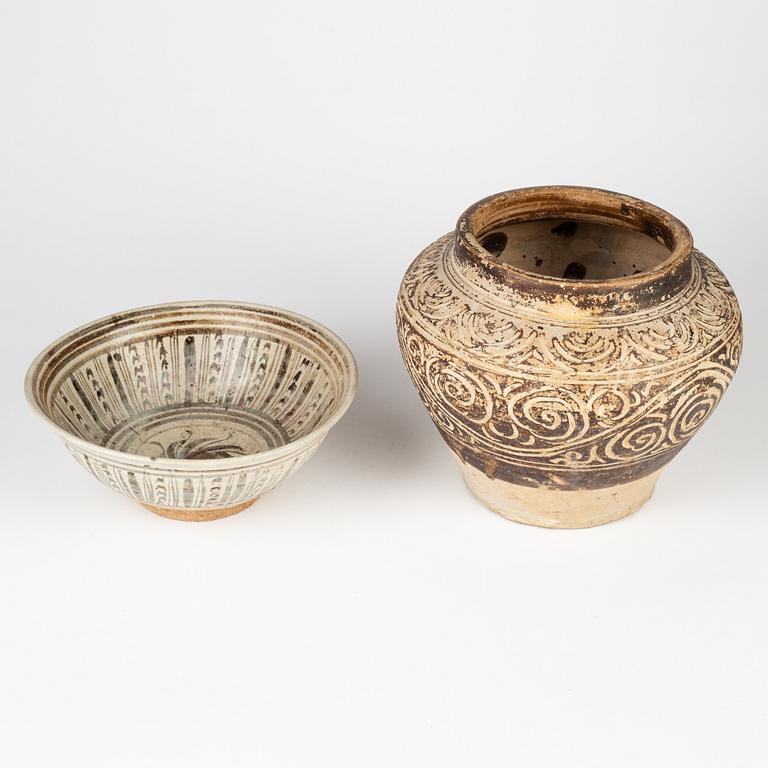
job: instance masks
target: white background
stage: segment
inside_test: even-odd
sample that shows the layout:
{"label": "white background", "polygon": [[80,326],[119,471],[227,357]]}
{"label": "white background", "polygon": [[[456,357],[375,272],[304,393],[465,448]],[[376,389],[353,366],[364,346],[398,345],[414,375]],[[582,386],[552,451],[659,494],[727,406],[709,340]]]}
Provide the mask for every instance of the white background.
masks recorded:
{"label": "white background", "polygon": [[[765,766],[768,762],[768,516],[766,508],[766,139],[766,12],[762,2],[380,2],[374,3],[52,2],[0,0],[0,244],[2,299],[0,569],[0,763],[6,766],[651,766]],[[614,189],[652,201],[679,216],[731,279],[745,311],[746,344],[741,368],[718,412],[660,480],[653,501],[631,518],[590,531],[549,531],[513,524],[487,511],[470,496],[401,366],[393,325],[396,290],[408,263],[473,201],[504,188],[568,182]],[[154,516],[88,477],[23,402],[22,374],[40,348],[70,328],[122,308],[189,298],[233,298],[282,306],[318,318],[348,341],[360,365],[360,394],[345,418],[304,470],[241,515],[208,524],[183,524]]]}

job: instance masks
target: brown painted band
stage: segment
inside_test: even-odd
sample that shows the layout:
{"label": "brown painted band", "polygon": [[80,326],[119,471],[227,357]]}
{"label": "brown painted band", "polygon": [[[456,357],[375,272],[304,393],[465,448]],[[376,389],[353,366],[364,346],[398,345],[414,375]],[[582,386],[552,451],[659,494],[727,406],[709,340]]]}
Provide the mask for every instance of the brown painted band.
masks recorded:
{"label": "brown painted band", "polygon": [[[597,314],[621,314],[627,294],[632,294],[631,306],[627,305],[627,311],[633,311],[654,305],[671,297],[690,282],[692,271],[693,239],[687,227],[675,217],[658,207],[639,199],[618,193],[594,188],[567,186],[547,186],[513,190],[490,196],[471,206],[459,218],[455,231],[455,255],[460,264],[476,268],[493,279],[513,288],[523,300],[544,301],[554,299],[568,301],[576,307],[589,310]],[[498,226],[543,219],[567,219],[610,224],[641,232],[664,244],[670,251],[670,256],[655,268],[636,275],[600,280],[572,280],[532,273],[496,259],[479,244],[482,236]]]}
{"label": "brown painted band", "polygon": [[683,441],[669,450],[644,460],[621,466],[614,465],[604,469],[575,470],[541,469],[500,461],[489,454],[474,450],[455,441],[450,435],[439,429],[441,435],[452,450],[466,463],[485,474],[489,478],[509,482],[517,485],[566,491],[575,490],[598,490],[634,481],[646,476],[664,467],[684,446],[687,441]]}

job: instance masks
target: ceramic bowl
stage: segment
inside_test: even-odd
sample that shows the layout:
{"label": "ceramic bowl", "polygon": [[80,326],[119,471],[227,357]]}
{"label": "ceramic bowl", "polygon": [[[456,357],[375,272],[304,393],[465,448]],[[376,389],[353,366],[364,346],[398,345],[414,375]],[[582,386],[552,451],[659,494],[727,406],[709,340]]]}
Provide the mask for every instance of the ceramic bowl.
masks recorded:
{"label": "ceramic bowl", "polygon": [[51,344],[32,362],[25,381],[26,395],[34,410],[61,436],[73,456],[101,482],[161,515],[183,520],[211,520],[239,512],[297,470],[308,459],[349,406],[356,392],[357,372],[353,354],[335,334],[306,317],[277,308],[234,302],[211,301],[162,304],[114,314],[75,330]]}

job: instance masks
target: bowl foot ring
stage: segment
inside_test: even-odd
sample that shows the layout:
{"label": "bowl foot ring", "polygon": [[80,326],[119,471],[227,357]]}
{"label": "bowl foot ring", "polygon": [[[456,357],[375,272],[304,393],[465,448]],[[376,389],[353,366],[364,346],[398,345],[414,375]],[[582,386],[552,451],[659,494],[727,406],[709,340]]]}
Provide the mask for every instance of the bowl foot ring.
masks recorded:
{"label": "bowl foot ring", "polygon": [[167,508],[160,507],[148,504],[141,504],[156,515],[176,520],[191,522],[201,522],[214,520],[230,516],[238,513],[251,506],[258,499],[252,499],[245,502],[235,505],[227,507],[208,509],[189,509]]}

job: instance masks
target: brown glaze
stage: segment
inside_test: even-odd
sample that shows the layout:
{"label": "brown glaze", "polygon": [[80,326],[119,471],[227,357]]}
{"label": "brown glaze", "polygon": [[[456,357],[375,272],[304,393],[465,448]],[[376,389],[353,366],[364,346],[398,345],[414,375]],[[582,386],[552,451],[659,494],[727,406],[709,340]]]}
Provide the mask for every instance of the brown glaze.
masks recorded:
{"label": "brown glaze", "polygon": [[[455,232],[454,254],[457,261],[483,272],[507,286],[518,301],[530,304],[539,301],[566,301],[577,307],[604,314],[625,314],[653,306],[690,282],[693,245],[691,234],[682,222],[661,209],[629,196],[597,189],[577,187],[538,187],[511,191],[488,197],[471,206],[459,219]],[[667,249],[666,258],[652,270],[608,280],[567,280],[515,267],[490,254],[479,242],[490,232],[503,226],[553,219],[618,226],[633,232],[639,232]]]}

